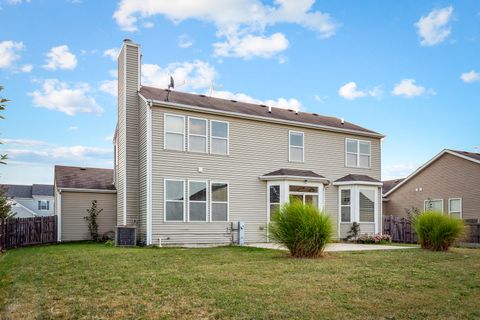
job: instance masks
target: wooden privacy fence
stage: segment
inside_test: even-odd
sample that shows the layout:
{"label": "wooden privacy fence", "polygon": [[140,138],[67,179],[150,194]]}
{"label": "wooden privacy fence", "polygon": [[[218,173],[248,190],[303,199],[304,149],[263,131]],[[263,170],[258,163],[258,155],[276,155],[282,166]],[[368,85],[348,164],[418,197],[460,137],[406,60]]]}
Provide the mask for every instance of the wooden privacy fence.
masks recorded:
{"label": "wooden privacy fence", "polygon": [[466,237],[466,241],[470,243],[475,243],[479,244],[480,242],[480,223],[468,222],[465,223],[465,224],[468,228],[468,236]]}
{"label": "wooden privacy fence", "polygon": [[413,228],[412,224],[410,220],[406,218],[394,216],[383,216],[383,234],[389,234],[392,238],[392,242],[409,243],[417,243],[418,241],[417,236]]}
{"label": "wooden privacy fence", "polygon": [[0,219],[0,250],[5,250],[11,248],[40,244],[51,243],[57,242],[57,216],[47,216],[45,217],[22,218],[10,219]]}

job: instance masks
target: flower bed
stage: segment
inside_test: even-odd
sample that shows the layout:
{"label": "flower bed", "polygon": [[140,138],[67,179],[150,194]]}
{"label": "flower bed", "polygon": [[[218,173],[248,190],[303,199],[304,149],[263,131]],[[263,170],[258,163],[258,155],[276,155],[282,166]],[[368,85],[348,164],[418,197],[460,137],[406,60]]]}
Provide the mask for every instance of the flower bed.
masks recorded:
{"label": "flower bed", "polygon": [[357,243],[370,244],[390,244],[392,240],[390,235],[386,234],[379,234],[371,235],[365,234],[360,236],[359,236],[357,240]]}

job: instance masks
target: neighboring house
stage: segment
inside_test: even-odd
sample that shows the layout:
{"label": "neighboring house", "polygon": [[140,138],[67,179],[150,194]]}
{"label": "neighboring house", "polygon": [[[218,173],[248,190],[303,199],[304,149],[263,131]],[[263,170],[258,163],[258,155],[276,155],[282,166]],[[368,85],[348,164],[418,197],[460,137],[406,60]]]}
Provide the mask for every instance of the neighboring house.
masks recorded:
{"label": "neighboring house", "polygon": [[115,152],[115,184],[117,192],[117,225],[137,225],[139,239],[147,244],[230,243],[235,235],[232,228],[238,220],[245,223],[245,242],[264,242],[269,240],[268,232],[271,210],[288,201],[292,197],[317,206],[330,214],[336,230],[336,238],[345,236],[354,220],[360,223],[362,233],[381,233],[381,140],[383,135],[337,118],[194,94],[171,91],[141,85],[141,46],[125,39],[118,58],[118,125],[114,136]]}
{"label": "neighboring house", "polygon": [[14,218],[21,218],[41,216],[49,216],[53,215],[54,200],[53,193],[53,186],[51,185],[38,184],[28,185],[19,185],[5,184],[0,186],[6,190],[6,196],[10,201],[12,206],[12,210],[15,214]]}
{"label": "neighboring house", "polygon": [[116,208],[116,192],[113,182],[113,169],[86,168],[80,167],[60,166],[56,165],[55,170],[54,185],[56,206],[55,207],[55,213],[58,218],[58,237],[59,241],[70,241],[91,240],[87,222],[84,217],[88,215],[87,209],[91,208],[92,201],[96,199],[98,209],[103,209],[97,219],[99,236],[101,236],[107,232],[115,230],[117,209]]}
{"label": "neighboring house", "polygon": [[420,211],[431,210],[437,210],[458,218],[467,219],[480,219],[480,154],[469,152],[445,149],[406,178],[393,181],[384,181],[384,215],[407,216],[406,209],[416,208]]}

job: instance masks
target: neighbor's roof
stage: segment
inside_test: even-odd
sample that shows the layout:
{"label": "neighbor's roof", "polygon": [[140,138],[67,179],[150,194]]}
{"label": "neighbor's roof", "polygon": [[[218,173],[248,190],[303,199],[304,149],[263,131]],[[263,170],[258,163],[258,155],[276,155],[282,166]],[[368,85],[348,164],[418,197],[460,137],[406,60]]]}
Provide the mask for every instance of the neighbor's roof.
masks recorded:
{"label": "neighbor's roof", "polygon": [[95,168],[76,167],[66,166],[56,166],[55,168],[55,182],[57,188],[92,189],[99,190],[115,190],[113,183],[113,169]]}
{"label": "neighbor's roof", "polygon": [[28,185],[21,185],[5,184],[0,186],[6,190],[6,196],[10,198],[16,197],[17,198],[31,198],[34,196],[53,196],[53,185],[38,184]]}
{"label": "neighbor's roof", "polygon": [[291,176],[300,177],[319,178],[325,178],[325,177],[314,172],[309,170],[286,169],[280,169],[275,171],[268,173],[264,175],[265,177],[272,176]]}
{"label": "neighbor's roof", "polygon": [[175,91],[170,91],[167,102],[167,90],[153,87],[142,86],[139,93],[147,100],[184,105],[203,108],[219,112],[225,112],[245,116],[261,117],[266,119],[295,122],[302,124],[314,125],[332,129],[338,131],[353,131],[361,134],[380,137],[384,137],[381,134],[346,121],[342,125],[342,120],[338,118],[319,115],[314,113],[296,112],[293,110],[289,110],[278,108],[271,108],[271,114],[268,110],[268,106],[264,105],[254,104],[218,98],[210,97],[203,95],[194,94]]}
{"label": "neighbor's roof", "polygon": [[371,177],[367,175],[351,174],[349,174],[345,176],[334,181],[334,183],[343,182],[365,182],[380,183],[380,181]]}
{"label": "neighbor's roof", "polygon": [[419,173],[425,169],[442,156],[447,153],[473,162],[479,164],[480,164],[480,154],[471,152],[463,151],[448,149],[444,149],[434,157],[427,162],[421,166],[411,174],[389,190],[388,192],[384,192],[384,197],[387,196],[399,188],[408,181]]}
{"label": "neighbor's roof", "polygon": [[383,194],[385,194],[388,192],[397,185],[405,179],[403,178],[399,179],[396,179],[383,181]]}

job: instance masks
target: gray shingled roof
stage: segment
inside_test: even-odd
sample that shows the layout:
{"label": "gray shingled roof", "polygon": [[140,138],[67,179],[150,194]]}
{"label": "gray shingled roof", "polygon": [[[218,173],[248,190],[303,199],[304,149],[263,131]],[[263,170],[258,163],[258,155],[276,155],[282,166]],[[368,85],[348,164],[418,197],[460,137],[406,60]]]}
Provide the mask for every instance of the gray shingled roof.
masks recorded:
{"label": "gray shingled roof", "polygon": [[66,188],[87,189],[110,190],[115,190],[113,183],[113,169],[95,168],[74,167],[68,166],[61,166],[57,165],[55,168],[55,181],[57,188]]}
{"label": "gray shingled roof", "polygon": [[476,153],[464,151],[457,150],[447,149],[448,150],[462,155],[473,159],[476,160],[480,161],[480,153]]}
{"label": "gray shingled roof", "polygon": [[[217,98],[194,94],[175,91],[171,91],[168,96],[168,102],[198,107],[220,111],[231,112],[253,116],[257,116],[265,118],[292,121],[304,124],[310,124],[317,125],[339,129],[353,130],[362,133],[372,134],[381,136],[380,134],[370,130],[346,121],[342,124],[341,119],[333,117],[319,115],[312,113],[298,112],[298,114],[292,110],[288,110],[279,108],[273,108],[270,114],[267,106]],[[167,95],[168,91],[164,89],[142,86],[140,90],[140,94],[149,100],[163,101],[167,101]]]}
{"label": "gray shingled roof", "polygon": [[0,186],[5,190],[6,190],[6,196],[10,198],[16,197],[19,198],[32,198],[32,186],[30,185],[18,185],[8,184],[4,184]]}
{"label": "gray shingled roof", "polygon": [[33,184],[32,187],[32,194],[33,196],[37,195],[42,196],[53,196],[53,185],[37,184]]}
{"label": "gray shingled roof", "polygon": [[286,169],[285,169],[280,169],[266,174],[263,176],[287,176],[306,177],[321,178],[325,178],[325,177],[314,172],[309,170]]}
{"label": "gray shingled roof", "polygon": [[383,194],[385,194],[388,192],[397,185],[405,179],[403,178],[401,179],[396,179],[383,181]]}
{"label": "gray shingled roof", "polygon": [[350,174],[336,180],[335,182],[354,182],[358,181],[365,182],[382,182],[378,180],[366,175],[352,174]]}

